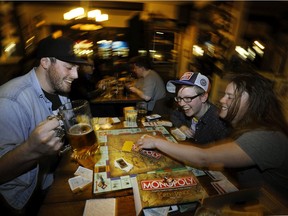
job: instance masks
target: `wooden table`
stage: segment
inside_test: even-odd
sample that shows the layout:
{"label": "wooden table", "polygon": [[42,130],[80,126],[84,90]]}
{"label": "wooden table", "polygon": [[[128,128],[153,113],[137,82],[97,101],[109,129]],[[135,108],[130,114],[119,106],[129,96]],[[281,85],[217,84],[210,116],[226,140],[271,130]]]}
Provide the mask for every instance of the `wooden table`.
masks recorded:
{"label": "wooden table", "polygon": [[[120,191],[104,193],[96,196],[92,194],[92,185],[80,192],[75,194],[70,190],[68,183],[68,179],[71,178],[79,165],[76,163],[71,161],[70,156],[70,152],[63,156],[63,157],[55,174],[55,181],[49,190],[44,202],[39,211],[38,216],[82,216],[84,211],[86,200],[98,198],[108,198],[112,197],[116,198],[116,216],[135,216],[136,214],[134,204],[133,192],[132,189],[128,189]],[[225,203],[229,203],[229,200],[235,200],[235,194],[226,194],[223,196],[212,196],[218,194],[211,184],[211,178],[207,175],[203,176],[197,177],[199,181],[206,190],[210,198],[205,200],[205,205],[211,206],[215,205],[217,209],[224,206]],[[273,211],[269,211],[270,213],[274,211],[281,216],[283,212],[287,215],[288,209],[277,201],[275,203],[275,198],[271,199],[271,194],[265,198],[264,204],[267,209],[272,209]],[[258,196],[263,196],[262,193],[253,190],[249,191],[241,190],[237,196],[240,196],[240,200],[243,201],[241,197],[245,197],[248,199],[252,199],[254,204]],[[194,214],[190,211],[183,213],[173,213],[173,216],[190,216]],[[240,202],[239,206],[245,209]],[[247,202],[249,207],[251,203]],[[256,207],[260,205],[256,203]],[[266,206],[268,204],[272,206]],[[252,198],[255,197],[255,200]]]}
{"label": "wooden table", "polygon": [[70,157],[71,153],[66,153],[63,157],[59,165],[55,174],[55,180],[53,184],[49,190],[47,195],[42,206],[38,215],[41,216],[55,216],[59,215],[63,216],[67,215],[72,216],[78,216],[83,215],[86,200],[96,198],[103,198],[116,197],[117,201],[117,215],[135,215],[134,202],[133,196],[132,189],[124,190],[116,192],[107,193],[96,196],[92,194],[92,185],[82,191],[77,193],[73,193],[70,188],[68,183],[68,179],[71,178],[79,165],[75,162],[71,161]]}
{"label": "wooden table", "polygon": [[[78,216],[83,215],[86,200],[96,198],[105,198],[116,197],[116,211],[117,215],[122,216],[122,215],[129,216],[129,215],[134,216],[136,215],[134,203],[133,192],[131,188],[119,191],[109,192],[97,195],[92,194],[92,185],[82,191],[75,194],[71,191],[68,183],[68,179],[73,177],[73,173],[75,172],[79,165],[79,164],[71,160],[71,151],[63,155],[55,174],[55,180],[49,191],[39,212],[38,216],[63,216],[67,215],[72,216]],[[203,185],[209,195],[209,196],[218,194],[217,192],[210,183],[212,179],[206,175],[204,176],[198,177],[199,182]],[[115,125],[112,129],[117,129],[122,128],[122,123]],[[191,212],[187,212],[180,215],[191,215]]]}
{"label": "wooden table", "polygon": [[110,97],[101,96],[90,100],[91,103],[96,104],[104,104],[109,103],[113,104],[118,103],[127,103],[129,104],[136,103],[143,100],[138,95],[133,93],[130,93],[126,96],[122,94],[117,94],[113,95]]}
{"label": "wooden table", "polygon": [[101,96],[90,100],[90,104],[91,110],[93,116],[102,117],[110,116],[113,117],[119,117],[123,116],[123,108],[129,106],[134,106],[139,102],[144,100],[137,95],[133,93],[129,93],[126,97],[122,94],[117,94],[110,97]]}
{"label": "wooden table", "polygon": [[[41,206],[38,216],[63,216],[67,215],[72,216],[79,216],[83,215],[86,200],[96,198],[105,198],[116,197],[116,209],[117,215],[122,216],[122,215],[129,216],[135,216],[136,212],[135,211],[134,201],[132,189],[128,189],[115,192],[110,192],[102,194],[97,196],[92,194],[92,185],[91,185],[83,191],[79,192],[75,194],[71,191],[68,183],[68,179],[71,178],[79,165],[75,162],[71,161],[69,152],[68,154],[64,155],[59,165],[55,174],[55,180],[53,184],[49,190],[47,195],[42,206]],[[205,188],[209,195],[213,195],[217,194],[217,193],[210,183],[211,179],[207,176],[198,177],[198,179]],[[180,215],[191,215],[191,211],[186,213]]]}
{"label": "wooden table", "polygon": [[[134,216],[136,215],[134,203],[133,192],[131,188],[123,190],[104,193],[96,195],[92,193],[92,184],[81,192],[73,193],[70,188],[68,183],[68,179],[73,177],[74,172],[78,169],[79,164],[71,160],[71,152],[68,152],[63,155],[58,167],[57,168],[55,174],[55,180],[51,187],[50,187],[46,197],[39,211],[39,216],[63,216],[67,215],[72,216],[82,216],[84,211],[86,200],[100,198],[116,198],[116,215],[121,216]],[[209,199],[205,199],[206,203],[204,204],[211,203],[222,202],[223,205],[230,200],[235,200],[235,194],[227,194],[224,196],[213,196],[218,194],[211,183],[212,179],[207,175],[196,177],[209,195]],[[236,196],[240,196],[240,200],[243,201],[243,195],[244,193],[247,199],[252,199],[254,204],[261,200],[260,199],[256,200],[259,193],[262,197],[262,193],[256,191],[248,192],[242,189]],[[275,202],[275,198],[271,199],[271,194],[269,194],[268,198],[274,202],[268,202],[272,205],[270,213],[274,211],[276,206],[278,206],[275,213],[282,212],[288,213],[288,209],[277,201]],[[193,212],[186,212],[184,213],[173,213],[174,216],[179,215],[184,216],[193,215]],[[225,176],[236,186],[238,186],[234,179],[229,174],[225,173]],[[123,128],[122,121],[121,123],[113,125],[112,129],[119,129]],[[269,209],[267,206],[267,200],[261,204],[263,204]],[[89,168],[94,166],[92,162]],[[226,198],[226,201],[221,201]],[[255,201],[253,198],[255,196]]]}

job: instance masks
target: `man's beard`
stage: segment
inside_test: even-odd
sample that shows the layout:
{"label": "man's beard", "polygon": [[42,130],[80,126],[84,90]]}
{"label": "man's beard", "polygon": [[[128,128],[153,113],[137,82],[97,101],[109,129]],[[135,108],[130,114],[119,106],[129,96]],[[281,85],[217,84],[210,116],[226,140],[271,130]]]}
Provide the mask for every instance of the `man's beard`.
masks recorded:
{"label": "man's beard", "polygon": [[54,92],[59,94],[62,95],[67,95],[71,90],[71,85],[67,86],[65,86],[64,80],[66,79],[64,78],[59,76],[57,72],[55,71],[53,67],[49,69],[48,74],[51,85],[54,90]]}

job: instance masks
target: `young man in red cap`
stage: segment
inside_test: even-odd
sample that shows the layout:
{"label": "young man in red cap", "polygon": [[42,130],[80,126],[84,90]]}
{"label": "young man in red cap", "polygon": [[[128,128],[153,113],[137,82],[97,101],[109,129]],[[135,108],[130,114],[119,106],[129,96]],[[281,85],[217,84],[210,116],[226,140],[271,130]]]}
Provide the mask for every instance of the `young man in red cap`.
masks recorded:
{"label": "young man in red cap", "polygon": [[53,174],[51,170],[57,160],[58,154],[63,144],[60,137],[57,136],[57,128],[60,124],[56,118],[46,118],[49,116],[57,114],[57,108],[62,104],[70,100],[66,97],[71,88],[71,84],[78,76],[77,72],[79,65],[86,62],[78,57],[73,53],[73,41],[65,37],[55,38],[49,37],[40,41],[37,51],[37,57],[39,60],[39,65],[23,76],[15,78],[0,87],[0,108],[1,112],[0,119],[0,173],[1,213],[13,214],[36,215],[32,210],[38,208],[34,201],[39,201],[39,194],[53,183]]}

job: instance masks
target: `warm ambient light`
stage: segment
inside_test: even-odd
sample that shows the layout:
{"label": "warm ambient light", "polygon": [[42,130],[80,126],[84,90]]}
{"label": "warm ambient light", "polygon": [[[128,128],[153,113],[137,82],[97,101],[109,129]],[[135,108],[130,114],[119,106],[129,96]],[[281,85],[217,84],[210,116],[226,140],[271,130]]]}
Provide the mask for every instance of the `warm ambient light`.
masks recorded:
{"label": "warm ambient light", "polygon": [[94,21],[98,22],[107,21],[109,17],[108,18],[108,14],[102,14],[94,19],[96,20]]}
{"label": "warm ambient light", "polygon": [[16,43],[12,42],[8,44],[4,49],[5,52],[7,53],[11,53],[13,49],[14,50],[16,46]]}
{"label": "warm ambient light", "polygon": [[101,11],[99,10],[91,10],[93,11],[89,11],[87,14],[87,17],[90,18],[95,18],[100,16],[101,15]]}
{"label": "warm ambient light", "polygon": [[258,41],[254,41],[254,44],[259,47],[259,48],[263,50],[264,49],[266,48]]}
{"label": "warm ambient light", "polygon": [[193,45],[193,47],[192,52],[194,56],[203,56],[204,54],[204,50],[202,49],[203,48],[197,45]]}
{"label": "warm ambient light", "polygon": [[[64,20],[81,19],[85,17],[86,17],[85,11],[84,8],[81,7],[71,10],[63,15],[64,19]],[[95,10],[92,10],[87,12],[87,18],[90,19],[95,19],[96,23],[97,22],[107,21],[109,17],[108,18],[108,14],[101,14],[101,10],[97,10],[99,9]]]}
{"label": "warm ambient light", "polygon": [[243,48],[241,46],[237,46],[236,45],[235,50],[243,60],[246,60],[249,54],[249,52],[248,52]]}
{"label": "warm ambient light", "polygon": [[74,53],[79,56],[89,56],[93,54],[93,42],[88,40],[83,40],[81,41],[77,41],[79,42],[75,43],[74,48]]}
{"label": "warm ambient light", "polygon": [[64,14],[64,19],[66,20],[70,20],[69,26],[70,24],[71,28],[76,30],[89,31],[94,31],[103,28],[103,26],[98,23],[104,21],[108,20],[108,14],[101,14],[101,11],[97,9],[98,10],[92,10],[87,12],[87,15],[85,12],[84,8],[76,8]]}
{"label": "warm ambient light", "polygon": [[264,51],[257,46],[256,47],[255,45],[251,47],[256,51],[256,53],[262,57],[263,57],[264,53]]}
{"label": "warm ambient light", "polygon": [[80,23],[78,24],[72,25],[71,28],[72,29],[86,31],[93,31],[98,30],[104,27],[101,25],[85,23]]}
{"label": "warm ambient light", "polygon": [[64,13],[63,18],[64,16],[64,20],[69,20],[74,19],[78,17],[84,16],[84,8],[79,7],[79,8],[74,9],[69,11],[70,12]]}

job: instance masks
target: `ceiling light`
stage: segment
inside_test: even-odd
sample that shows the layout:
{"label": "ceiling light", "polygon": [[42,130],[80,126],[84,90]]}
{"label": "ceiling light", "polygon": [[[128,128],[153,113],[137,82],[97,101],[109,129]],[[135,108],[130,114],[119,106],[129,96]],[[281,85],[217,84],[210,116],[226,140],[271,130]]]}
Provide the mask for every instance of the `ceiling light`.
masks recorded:
{"label": "ceiling light", "polygon": [[107,21],[109,17],[108,18],[108,14],[101,14],[101,15],[96,17],[95,20],[96,21],[98,22]]}
{"label": "ceiling light", "polygon": [[87,16],[89,18],[95,18],[101,16],[101,11],[99,10],[91,10],[93,11],[88,11]]}
{"label": "ceiling light", "polygon": [[65,20],[69,20],[74,19],[78,17],[84,16],[85,13],[84,8],[78,7],[80,8],[76,8],[72,10],[71,10],[63,15],[64,19]]}
{"label": "ceiling light", "polygon": [[264,49],[266,48],[258,41],[254,41],[254,44],[258,46],[259,48],[263,50]]}
{"label": "ceiling light", "polygon": [[103,26],[98,22],[102,22],[108,20],[108,14],[101,14],[101,11],[97,9],[96,10],[92,10],[87,12],[87,17],[84,8],[76,8],[72,10],[71,10],[63,15],[65,20],[70,20],[70,21],[69,25],[71,29],[87,31],[92,31],[97,30],[103,28]]}
{"label": "ceiling light", "polygon": [[[85,11],[84,8],[81,7],[73,9],[68,12],[64,13],[63,18],[64,16],[64,20],[81,19],[85,17],[86,17]],[[107,21],[109,18],[108,14],[101,14],[101,10],[95,9],[97,10],[92,10],[87,12],[87,18],[90,19],[95,19],[96,23],[97,22]]]}

